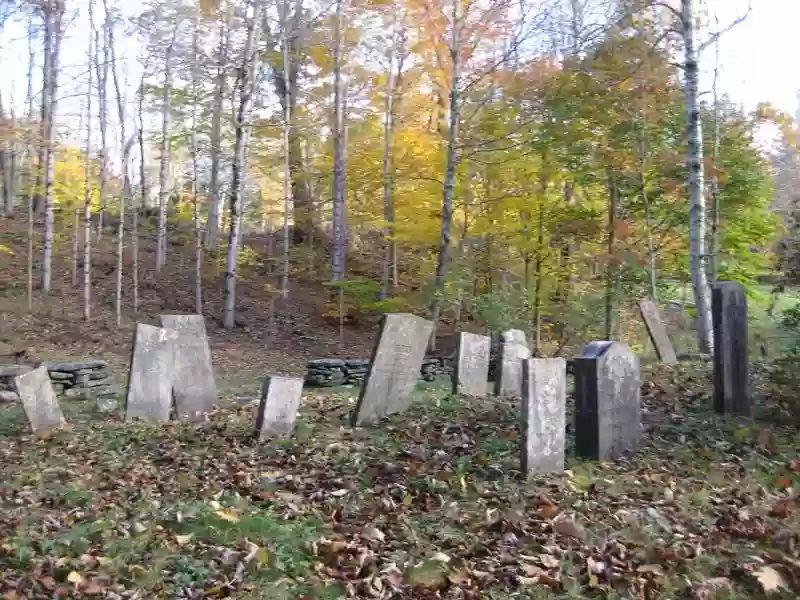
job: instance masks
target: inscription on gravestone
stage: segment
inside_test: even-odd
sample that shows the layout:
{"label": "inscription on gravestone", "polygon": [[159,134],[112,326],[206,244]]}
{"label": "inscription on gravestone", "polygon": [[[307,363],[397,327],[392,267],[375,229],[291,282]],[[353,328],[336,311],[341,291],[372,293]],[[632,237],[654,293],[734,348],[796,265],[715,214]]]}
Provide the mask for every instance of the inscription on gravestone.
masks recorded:
{"label": "inscription on gravestone", "polygon": [[524,332],[517,329],[506,330],[501,334],[500,357],[500,362],[494,388],[496,396],[520,396],[522,392],[522,361],[531,357]]}
{"label": "inscription on gravestone", "polygon": [[565,438],[566,372],[566,360],[562,358],[532,359],[523,360],[523,392],[521,406],[521,468],[524,473],[536,472],[543,473],[564,470]]}
{"label": "inscription on gravestone", "polygon": [[160,315],[162,327],[176,331],[173,384],[173,391],[178,418],[200,419],[203,415],[211,410],[217,401],[217,390],[203,315]]}
{"label": "inscription on gravestone", "polygon": [[270,437],[278,437],[291,434],[300,404],[302,394],[303,378],[295,378],[268,376],[264,381],[256,424],[256,436],[260,441]]}
{"label": "inscription on gravestone", "polygon": [[135,337],[128,378],[126,401],[126,420],[137,418],[148,421],[163,422],[169,421],[172,404],[172,397],[175,343],[178,336],[176,331],[139,323],[136,328]]}
{"label": "inscription on gravestone", "polygon": [[716,412],[750,416],[752,412],[749,394],[749,374],[747,305],[745,290],[740,283],[733,281],[717,281],[712,288],[712,309],[714,333],[714,405]]}
{"label": "inscription on gravestone", "polygon": [[611,460],[638,447],[641,435],[640,390],[639,358],[631,352],[626,345],[616,342],[603,341],[587,344],[582,356],[574,359],[575,387],[575,425],[576,451],[579,456],[600,460]]}
{"label": "inscription on gravestone", "polygon": [[375,422],[385,416],[406,410],[411,403],[411,395],[417,383],[420,369],[433,328],[431,322],[410,314],[400,313],[384,314],[373,351],[371,363],[363,384],[356,407],[351,417],[352,425],[358,425]]}
{"label": "inscription on gravestone", "polygon": [[465,332],[461,332],[459,338],[456,366],[453,376],[453,392],[471,396],[482,397],[486,395],[490,353],[490,337]]}
{"label": "inscription on gravestone", "polygon": [[35,432],[44,429],[51,429],[60,427],[65,421],[50,380],[47,367],[40,367],[14,377],[14,384],[22,403],[23,408],[31,428]]}
{"label": "inscription on gravestone", "polygon": [[665,364],[672,365],[677,363],[677,358],[673,346],[663,322],[657,306],[651,299],[642,299],[639,303],[640,311],[650,338],[660,361]]}

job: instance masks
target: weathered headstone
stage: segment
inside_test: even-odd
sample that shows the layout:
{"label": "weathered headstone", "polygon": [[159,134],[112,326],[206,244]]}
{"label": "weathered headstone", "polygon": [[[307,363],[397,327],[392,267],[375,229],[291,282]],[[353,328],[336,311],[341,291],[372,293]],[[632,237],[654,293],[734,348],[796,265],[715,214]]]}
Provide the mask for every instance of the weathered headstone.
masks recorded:
{"label": "weathered headstone", "polygon": [[126,401],[126,420],[137,418],[148,421],[165,422],[169,420],[172,406],[175,344],[178,335],[176,331],[139,323],[137,324],[128,378]]}
{"label": "weathered headstone", "polygon": [[411,402],[410,397],[417,383],[422,362],[433,328],[432,322],[403,312],[384,315],[373,352],[369,370],[365,378],[357,404],[351,418],[352,425],[358,425],[375,422],[385,416],[406,410]]}
{"label": "weathered headstone", "polygon": [[64,417],[51,384],[47,369],[44,367],[40,367],[14,377],[14,385],[23,405],[24,411],[31,427],[34,432],[44,429],[51,429],[60,427],[65,421]]}
{"label": "weathered headstone", "polygon": [[202,418],[203,414],[209,412],[217,401],[217,390],[203,315],[160,315],[162,327],[175,330],[178,334],[175,344],[173,387],[177,415],[179,419],[184,418],[195,419]]}
{"label": "weathered headstone", "polygon": [[499,369],[495,377],[494,387],[496,396],[520,396],[522,392],[522,361],[531,358],[531,353],[527,344],[525,333],[517,328],[502,332],[501,336]]}
{"label": "weathered headstone", "polygon": [[740,283],[733,281],[719,281],[712,287],[712,308],[714,332],[714,405],[716,412],[747,416],[751,416],[751,403],[749,394],[748,357],[748,328],[747,305],[745,291]]}
{"label": "weathered headstone", "polygon": [[459,338],[456,366],[453,376],[453,392],[471,396],[481,397],[486,396],[489,365],[491,341],[489,337],[461,331]]}
{"label": "weathered headstone", "polygon": [[575,379],[575,428],[576,450],[579,456],[600,460],[611,460],[638,447],[641,435],[640,384],[639,359],[625,344],[607,341],[589,343],[584,349],[582,356],[573,360]]}
{"label": "weathered headstone", "polygon": [[536,472],[543,473],[564,470],[565,438],[566,374],[566,361],[562,358],[550,358],[542,359],[530,358],[522,361],[523,367],[523,390],[521,406],[521,468],[524,473]]}
{"label": "weathered headstone", "polygon": [[645,325],[658,357],[661,362],[668,365],[672,365],[677,363],[677,357],[673,346],[663,322],[657,305],[651,299],[642,299],[639,303],[640,311]]}
{"label": "weathered headstone", "polygon": [[263,440],[269,437],[278,437],[290,434],[293,429],[301,399],[303,384],[303,378],[294,378],[271,376],[267,376],[262,387],[259,409],[256,424],[256,435],[259,440]]}

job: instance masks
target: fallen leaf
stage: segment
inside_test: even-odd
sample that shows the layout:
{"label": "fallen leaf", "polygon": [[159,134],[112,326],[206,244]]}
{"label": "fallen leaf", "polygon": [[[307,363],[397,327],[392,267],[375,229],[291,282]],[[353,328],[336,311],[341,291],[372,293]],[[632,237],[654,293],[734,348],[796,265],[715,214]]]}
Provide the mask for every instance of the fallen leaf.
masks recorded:
{"label": "fallen leaf", "polygon": [[783,589],[788,590],[788,585],[782,574],[770,566],[764,566],[753,573],[754,576],[758,581],[764,593],[768,594],[778,592]]}
{"label": "fallen leaf", "polygon": [[731,581],[724,577],[715,577],[704,582],[694,590],[694,596],[695,600],[713,600],[718,592],[733,592],[733,585]]}
{"label": "fallen leaf", "polygon": [[365,539],[370,541],[381,542],[381,543],[385,541],[385,534],[381,530],[374,526],[367,526],[361,531],[361,536]]}
{"label": "fallen leaf", "polygon": [[76,571],[72,571],[68,574],[67,579],[67,581],[71,583],[77,584],[81,582],[83,579],[81,575],[77,572]]}
{"label": "fallen leaf", "polygon": [[226,521],[234,523],[240,521],[240,517],[234,510],[230,509],[222,509],[216,511],[215,514],[220,518]]}
{"label": "fallen leaf", "polygon": [[342,497],[348,494],[350,490],[344,489],[339,489],[334,491],[333,492],[332,490],[331,495],[335,497]]}
{"label": "fallen leaf", "polygon": [[584,529],[569,516],[564,516],[555,520],[552,525],[554,532],[562,536],[578,539],[582,539],[584,535]]}
{"label": "fallen leaf", "polygon": [[175,537],[176,543],[180,546],[182,546],[188,543],[194,536],[194,534],[189,533],[191,534],[183,535],[176,535]]}

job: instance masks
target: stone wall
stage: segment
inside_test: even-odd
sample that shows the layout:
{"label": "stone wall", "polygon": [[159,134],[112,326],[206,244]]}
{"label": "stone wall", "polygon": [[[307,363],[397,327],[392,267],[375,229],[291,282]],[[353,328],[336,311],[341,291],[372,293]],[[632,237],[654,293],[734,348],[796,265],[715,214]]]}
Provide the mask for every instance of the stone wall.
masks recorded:
{"label": "stone wall", "polygon": [[[101,360],[87,360],[65,363],[41,363],[47,368],[54,390],[59,397],[71,398],[88,397],[100,397],[112,395],[119,393],[119,389],[113,384],[107,362]],[[29,371],[34,367],[27,365],[0,365],[0,401],[14,401],[18,400],[13,381],[15,376]]]}
{"label": "stone wall", "polygon": [[[363,381],[369,367],[370,361],[366,359],[356,359],[346,360],[332,358],[312,360],[308,362],[305,380],[306,385],[321,387],[333,387],[337,386],[359,384]],[[452,372],[452,368],[443,357],[428,357],[423,360],[420,372],[420,379],[427,381],[433,381],[442,377],[449,376]]]}

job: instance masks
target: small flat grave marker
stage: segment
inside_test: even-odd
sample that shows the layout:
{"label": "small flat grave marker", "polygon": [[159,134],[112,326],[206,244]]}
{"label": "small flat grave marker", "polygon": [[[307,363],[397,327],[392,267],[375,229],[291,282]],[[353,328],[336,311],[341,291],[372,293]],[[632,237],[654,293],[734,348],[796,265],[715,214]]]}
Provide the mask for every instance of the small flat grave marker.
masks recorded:
{"label": "small flat grave marker", "polygon": [[41,430],[58,428],[64,424],[65,420],[59,405],[48,374],[47,368],[40,367],[14,377],[14,384],[23,406],[24,411],[32,430],[36,432]]}
{"label": "small flat grave marker", "polygon": [[486,396],[490,353],[490,337],[465,332],[461,332],[459,338],[456,366],[453,376],[453,392],[470,396],[481,397]]}
{"label": "small flat grave marker", "polygon": [[523,393],[521,407],[521,468],[524,473],[544,473],[564,470],[565,440],[566,374],[566,360],[562,358],[532,359],[522,360],[523,368]]}
{"label": "small flat grave marker", "polygon": [[196,315],[160,315],[162,327],[176,331],[178,335],[175,344],[173,390],[178,418],[202,419],[204,414],[210,411],[217,402],[217,391],[204,317]]}
{"label": "small flat grave marker", "polygon": [[651,299],[642,299],[639,303],[640,311],[645,325],[658,357],[661,362],[668,365],[673,365],[677,363],[677,357],[673,346],[663,322],[657,305]]}
{"label": "small flat grave marker", "polygon": [[416,387],[422,362],[433,328],[432,322],[410,314],[400,313],[384,314],[373,352],[372,359],[356,407],[351,416],[351,421],[354,426],[375,422],[388,415],[406,410],[411,402],[411,394]]}
{"label": "small flat grave marker", "polygon": [[501,334],[500,357],[500,365],[495,380],[495,396],[521,396],[522,390],[522,361],[531,358],[531,353],[527,344],[525,333],[517,329],[506,330]]}
{"label": "small flat grave marker", "polygon": [[746,293],[741,284],[734,281],[719,281],[712,287],[712,308],[714,332],[714,406],[717,413],[751,416],[752,408],[749,393],[748,323]]}
{"label": "small flat grave marker", "polygon": [[134,345],[128,379],[126,402],[126,420],[138,419],[157,422],[167,422],[171,415],[175,345],[178,335],[176,331],[139,323],[136,328]]}
{"label": "small flat grave marker", "polygon": [[273,376],[267,376],[262,387],[261,397],[256,425],[256,435],[259,441],[269,438],[279,437],[291,434],[295,422],[301,399],[303,384],[303,379]]}
{"label": "small flat grave marker", "polygon": [[630,351],[626,345],[617,342],[601,341],[588,344],[585,348],[582,356],[574,359],[575,389],[575,427],[576,451],[579,456],[604,461],[613,459],[638,447],[641,435],[640,390],[640,377],[638,357]]}

